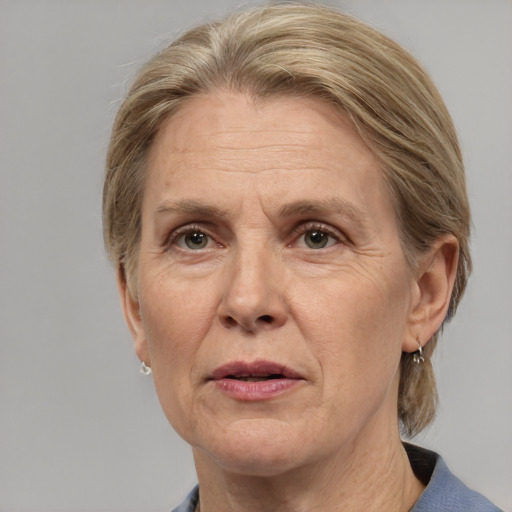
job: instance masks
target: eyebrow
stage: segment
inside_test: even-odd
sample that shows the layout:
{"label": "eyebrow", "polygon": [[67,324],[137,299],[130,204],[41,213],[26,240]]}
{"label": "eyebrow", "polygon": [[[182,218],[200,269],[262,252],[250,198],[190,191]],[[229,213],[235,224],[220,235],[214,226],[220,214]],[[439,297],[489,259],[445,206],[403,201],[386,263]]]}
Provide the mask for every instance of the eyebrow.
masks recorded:
{"label": "eyebrow", "polygon": [[190,200],[183,200],[179,201],[167,200],[159,205],[155,211],[155,215],[162,213],[191,214],[193,215],[210,216],[223,217],[229,214],[229,210],[223,210],[217,207]]}
{"label": "eyebrow", "polygon": [[[361,227],[365,226],[367,222],[367,216],[361,209],[351,202],[341,198],[334,197],[320,200],[300,200],[282,206],[279,212],[280,216],[287,217],[313,215],[324,215],[332,213],[344,216]],[[230,211],[226,209],[221,209],[215,206],[206,204],[192,200],[166,200],[158,206],[155,212],[155,216],[162,213],[169,213],[189,215],[198,215],[206,217],[224,217],[229,216]]]}
{"label": "eyebrow", "polygon": [[280,213],[283,216],[322,214],[334,213],[345,216],[355,223],[363,227],[367,222],[367,216],[364,211],[351,202],[341,198],[335,197],[319,200],[301,200],[285,205],[281,208]]}

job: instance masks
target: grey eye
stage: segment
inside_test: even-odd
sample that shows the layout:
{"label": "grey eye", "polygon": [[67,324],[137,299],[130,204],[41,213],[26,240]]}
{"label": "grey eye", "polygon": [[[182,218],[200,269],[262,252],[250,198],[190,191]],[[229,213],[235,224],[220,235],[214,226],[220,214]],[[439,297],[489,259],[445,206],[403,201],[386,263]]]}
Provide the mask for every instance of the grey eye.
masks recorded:
{"label": "grey eye", "polygon": [[185,245],[188,249],[195,250],[204,248],[208,245],[209,239],[208,235],[201,232],[195,231],[196,232],[191,232],[184,235],[183,241]]}
{"label": "grey eye", "polygon": [[309,230],[304,235],[304,239],[305,243],[309,248],[314,249],[320,249],[326,247],[329,242],[330,235],[324,231],[318,230]]}

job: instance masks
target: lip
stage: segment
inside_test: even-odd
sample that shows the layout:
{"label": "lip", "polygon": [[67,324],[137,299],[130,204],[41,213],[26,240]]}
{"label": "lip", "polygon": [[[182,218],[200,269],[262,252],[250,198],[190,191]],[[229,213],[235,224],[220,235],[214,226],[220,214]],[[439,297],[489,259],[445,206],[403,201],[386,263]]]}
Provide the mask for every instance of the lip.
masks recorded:
{"label": "lip", "polygon": [[[263,360],[259,360],[252,362],[236,361],[225,364],[214,370],[209,380],[223,393],[235,399],[245,401],[256,401],[269,400],[289,391],[301,384],[305,379],[297,372],[282,364]],[[264,380],[239,380],[245,377],[257,379],[268,377]]]}

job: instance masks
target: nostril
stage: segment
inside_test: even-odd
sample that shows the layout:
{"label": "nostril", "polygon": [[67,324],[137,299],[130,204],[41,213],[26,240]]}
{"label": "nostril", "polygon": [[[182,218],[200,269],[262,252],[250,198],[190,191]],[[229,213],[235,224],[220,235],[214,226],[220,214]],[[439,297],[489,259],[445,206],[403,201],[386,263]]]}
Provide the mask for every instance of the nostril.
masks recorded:
{"label": "nostril", "polygon": [[273,319],[272,316],[268,315],[264,315],[260,317],[259,316],[259,321],[260,320],[265,323],[272,323]]}
{"label": "nostril", "polygon": [[233,327],[237,325],[238,323],[233,317],[229,316],[228,316],[224,318],[223,319],[224,323],[226,327]]}

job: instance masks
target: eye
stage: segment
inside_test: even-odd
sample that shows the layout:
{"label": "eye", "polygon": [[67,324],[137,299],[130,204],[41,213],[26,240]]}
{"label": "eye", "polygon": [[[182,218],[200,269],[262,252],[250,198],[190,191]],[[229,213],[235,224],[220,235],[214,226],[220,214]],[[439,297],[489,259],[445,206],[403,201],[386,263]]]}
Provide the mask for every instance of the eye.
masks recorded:
{"label": "eye", "polygon": [[328,230],[322,227],[315,227],[304,230],[297,239],[296,246],[297,246],[315,250],[327,248],[339,242],[339,236],[333,234]]}
{"label": "eye", "polygon": [[336,241],[327,232],[320,230],[316,229],[314,230],[308,230],[304,235],[304,242],[306,246],[312,249],[319,249],[327,247],[328,245],[332,245]]}
{"label": "eye", "polygon": [[199,230],[195,229],[184,233],[179,234],[176,238],[176,244],[179,248],[187,250],[198,250],[206,248],[210,246],[213,241],[208,235],[203,232]]}

